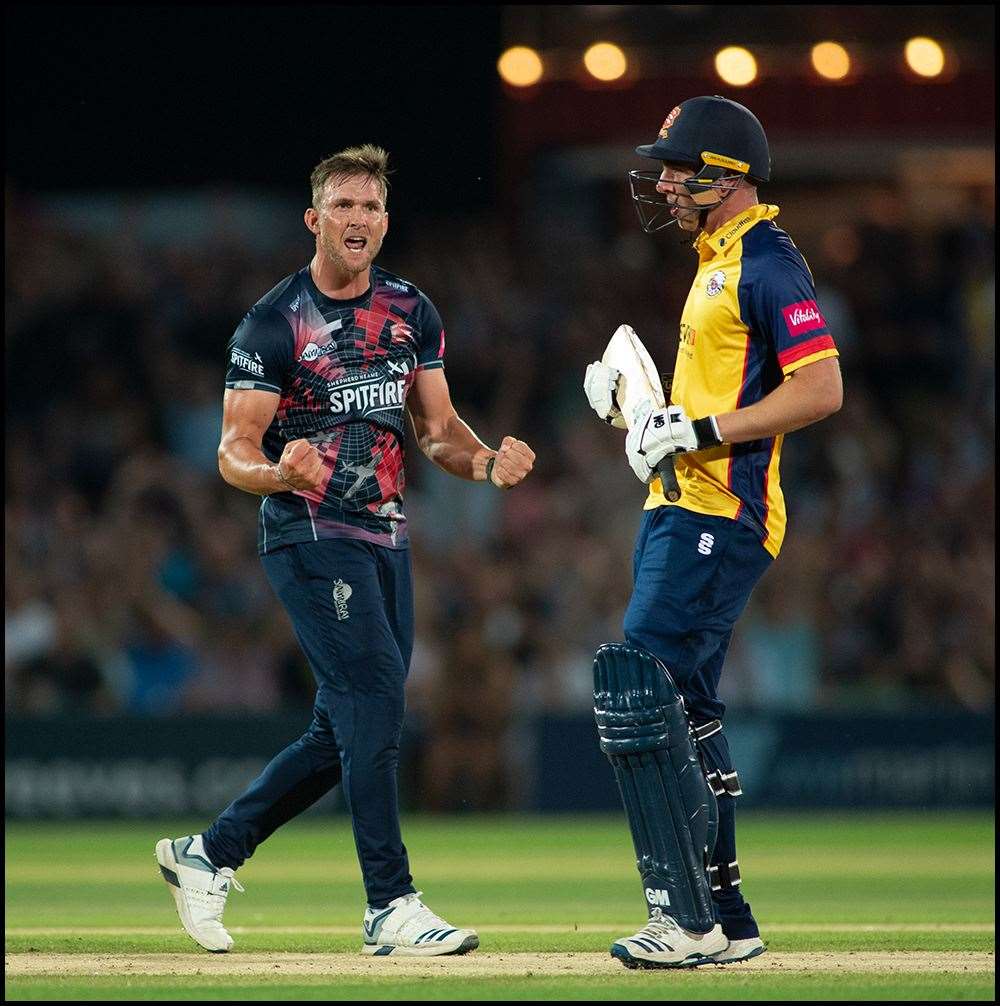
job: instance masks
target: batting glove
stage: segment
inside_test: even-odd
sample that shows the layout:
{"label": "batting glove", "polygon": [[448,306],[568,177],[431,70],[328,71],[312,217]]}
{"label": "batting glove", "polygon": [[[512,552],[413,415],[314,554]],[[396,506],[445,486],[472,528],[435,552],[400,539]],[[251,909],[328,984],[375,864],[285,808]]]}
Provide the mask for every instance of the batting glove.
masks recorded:
{"label": "batting glove", "polygon": [[626,429],[626,424],[616,401],[616,392],[621,372],[596,360],[588,366],[585,377],[584,388],[589,403],[601,420],[620,429]]}
{"label": "batting glove", "polygon": [[671,405],[664,409],[654,410],[647,399],[636,408],[632,426],[626,439],[626,454],[630,465],[641,482],[648,483],[656,474],[656,466],[667,456],[713,447],[722,443],[715,417],[710,416],[697,420],[689,420],[680,406]]}

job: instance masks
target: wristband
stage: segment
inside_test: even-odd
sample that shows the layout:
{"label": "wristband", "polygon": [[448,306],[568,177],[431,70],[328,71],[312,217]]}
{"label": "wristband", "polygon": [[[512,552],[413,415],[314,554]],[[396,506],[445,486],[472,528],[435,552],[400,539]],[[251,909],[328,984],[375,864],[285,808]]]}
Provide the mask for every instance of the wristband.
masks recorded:
{"label": "wristband", "polygon": [[697,439],[698,449],[719,445],[723,443],[715,417],[710,415],[704,418],[692,421],[692,425]]}
{"label": "wristband", "polygon": [[493,456],[487,460],[485,468],[485,478],[487,482],[496,487],[492,479],[492,474],[496,458]]}

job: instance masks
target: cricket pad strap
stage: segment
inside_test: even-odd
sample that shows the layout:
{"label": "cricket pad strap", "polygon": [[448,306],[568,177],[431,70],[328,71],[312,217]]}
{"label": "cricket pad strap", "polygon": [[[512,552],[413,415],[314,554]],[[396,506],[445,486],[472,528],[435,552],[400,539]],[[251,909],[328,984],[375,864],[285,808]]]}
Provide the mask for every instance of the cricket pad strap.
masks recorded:
{"label": "cricket pad strap", "polygon": [[721,720],[717,719],[703,723],[691,725],[699,753],[705,770],[708,783],[717,798],[727,796],[735,798],[743,794],[741,785],[737,772],[733,766],[728,744],[723,733],[723,726]]}
{"label": "cricket pad strap", "polygon": [[646,899],[650,909],[658,907],[691,932],[706,933],[715,925],[708,867],[718,828],[718,810],[715,797],[705,777],[696,749],[681,695],[665,667],[651,653],[626,644],[610,643],[598,648],[594,663],[594,699],[600,746],[611,762],[628,818]]}
{"label": "cricket pad strap", "polygon": [[726,773],[716,770],[708,773],[706,779],[716,797],[726,796],[735,797],[742,795],[742,790],[737,771]]}
{"label": "cricket pad strap", "polygon": [[710,866],[709,871],[711,890],[715,892],[739,887],[741,880],[738,862],[734,860],[730,863]]}

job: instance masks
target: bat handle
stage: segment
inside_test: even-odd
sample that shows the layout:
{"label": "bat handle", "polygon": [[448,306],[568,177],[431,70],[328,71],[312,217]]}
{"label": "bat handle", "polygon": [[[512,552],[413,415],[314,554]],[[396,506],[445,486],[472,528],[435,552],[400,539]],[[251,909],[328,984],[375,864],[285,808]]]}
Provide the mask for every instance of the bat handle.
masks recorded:
{"label": "bat handle", "polygon": [[671,502],[678,502],[681,497],[681,491],[677,479],[674,466],[674,459],[672,455],[667,455],[656,467],[656,472],[661,481],[665,497]]}

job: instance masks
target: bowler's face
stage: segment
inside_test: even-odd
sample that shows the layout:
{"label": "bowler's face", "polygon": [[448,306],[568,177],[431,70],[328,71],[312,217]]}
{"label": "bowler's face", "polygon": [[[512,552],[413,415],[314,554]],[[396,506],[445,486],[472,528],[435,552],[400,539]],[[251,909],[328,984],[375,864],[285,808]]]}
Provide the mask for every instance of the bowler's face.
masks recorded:
{"label": "bowler's face", "polygon": [[374,179],[364,176],[350,176],[327,181],[321,206],[317,207],[320,244],[328,256],[351,275],[367,271],[380,249],[388,226],[388,217],[379,184]]}

